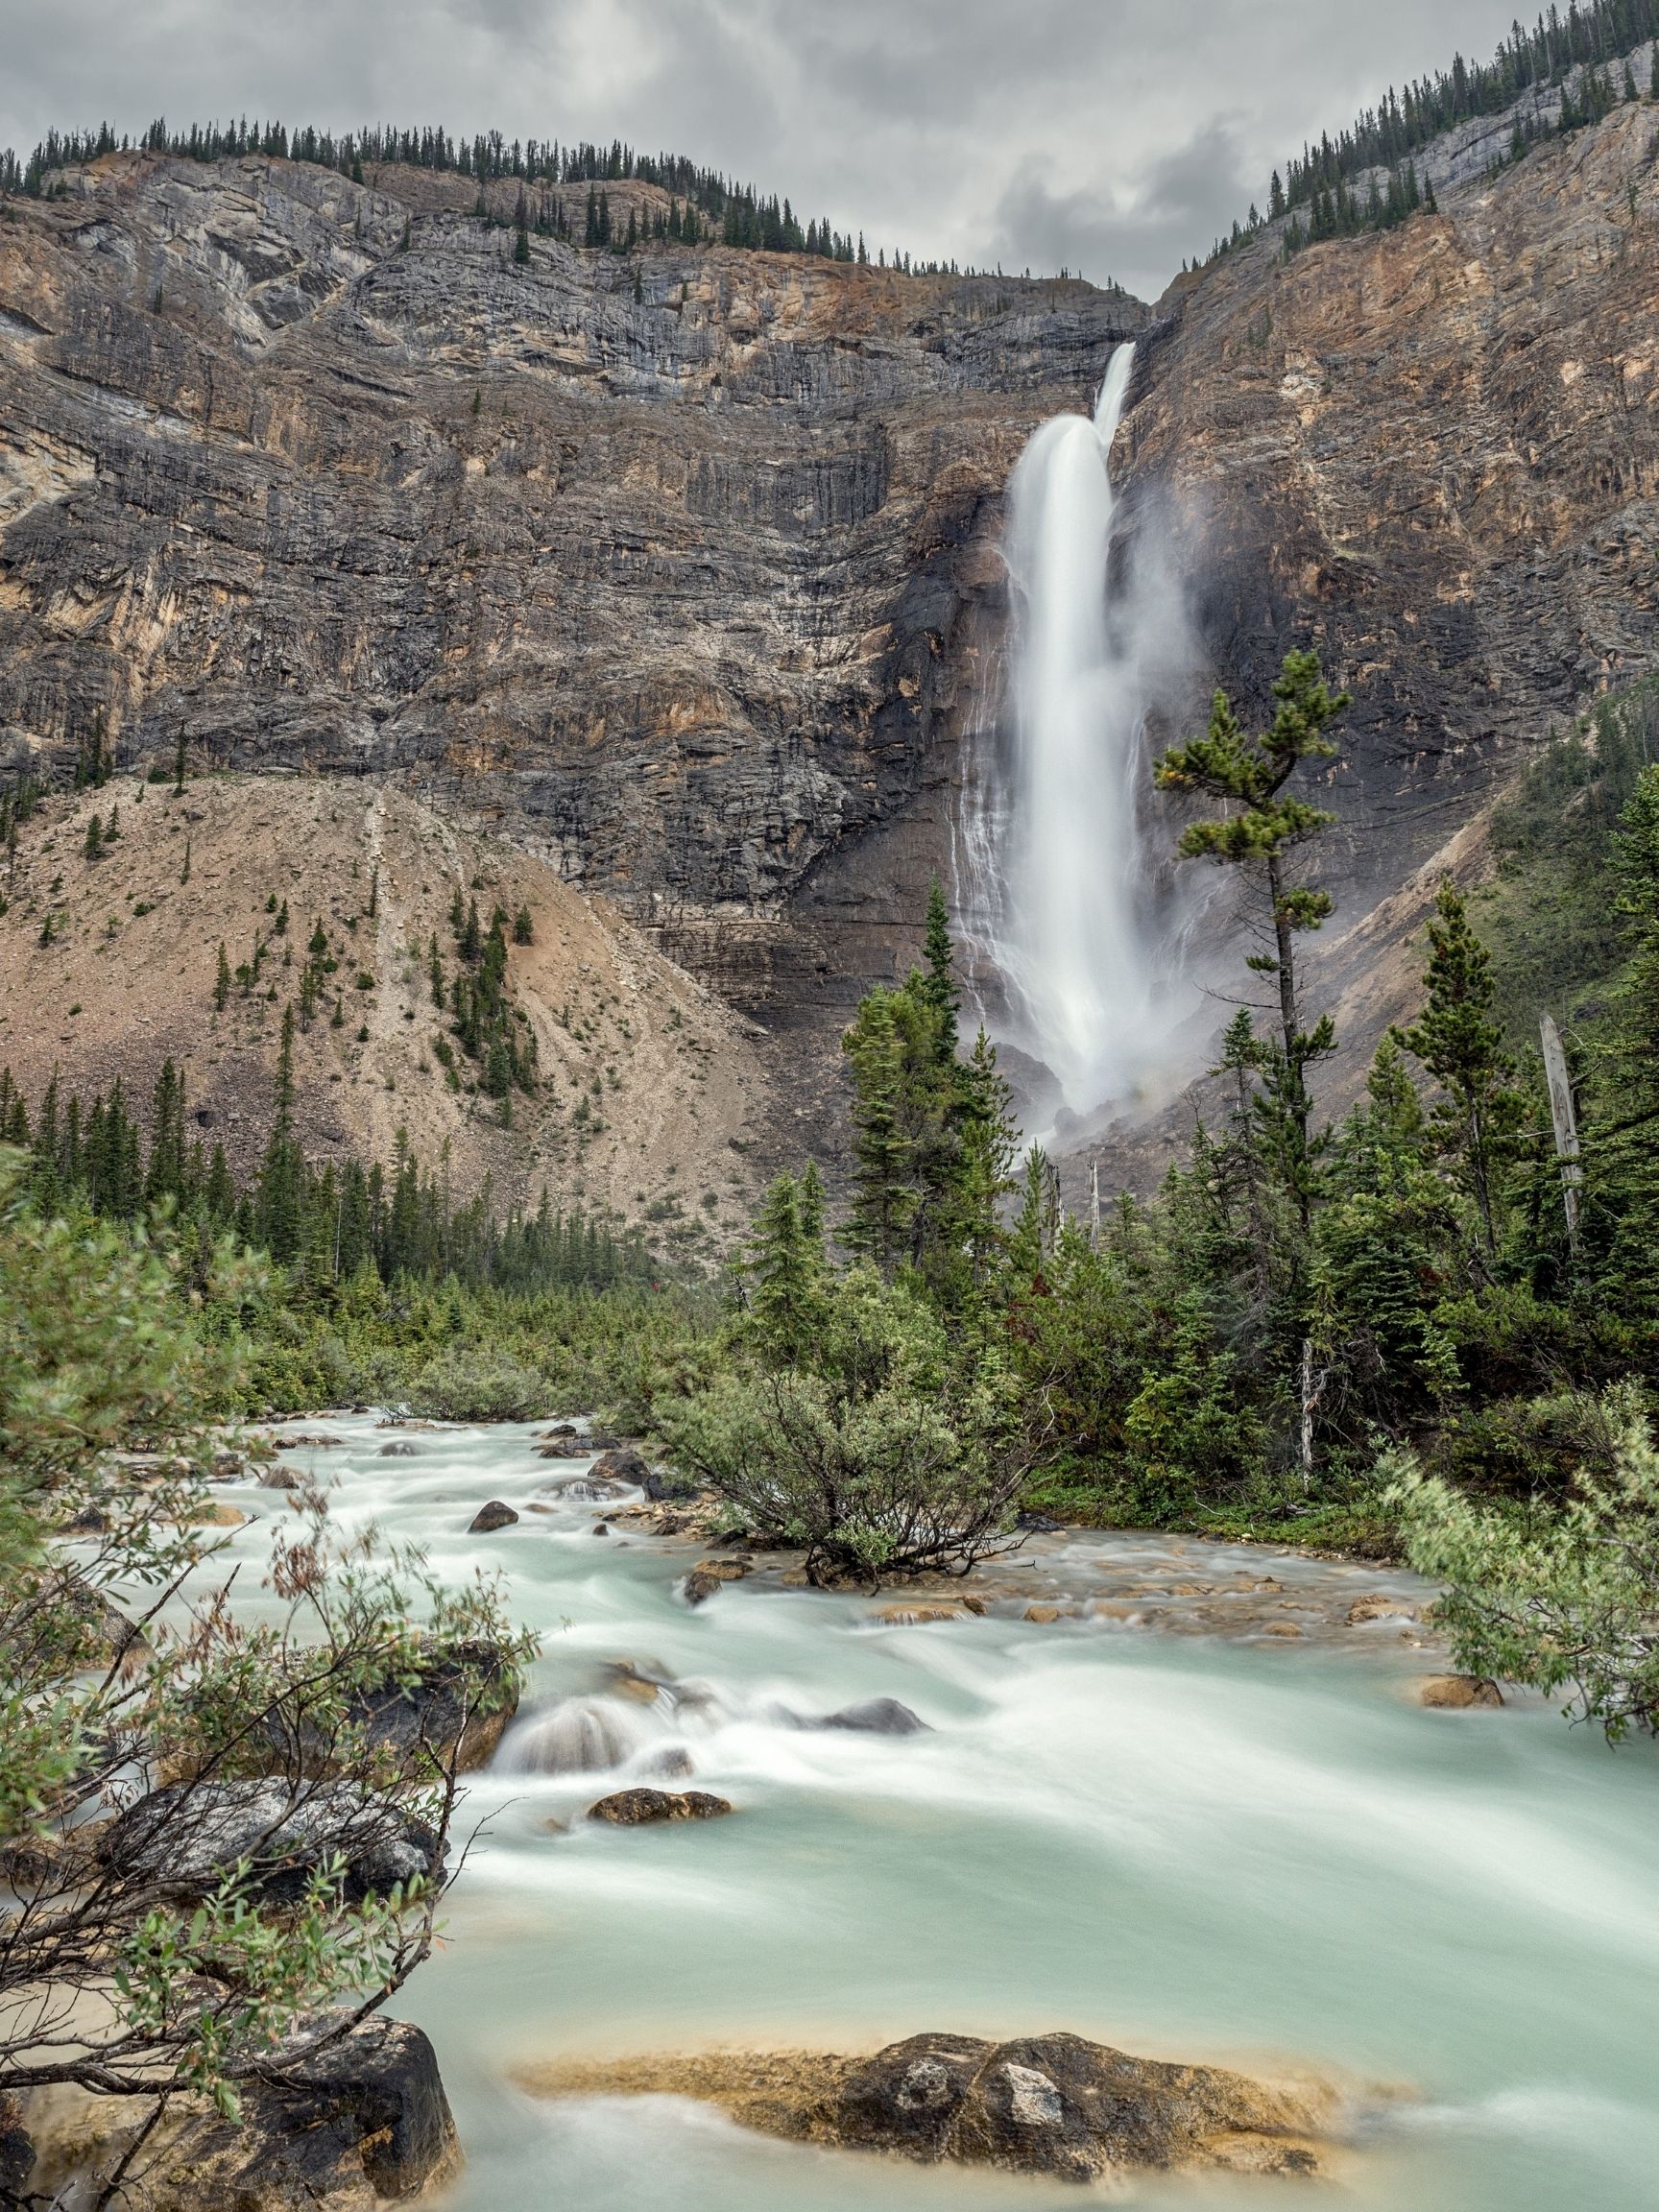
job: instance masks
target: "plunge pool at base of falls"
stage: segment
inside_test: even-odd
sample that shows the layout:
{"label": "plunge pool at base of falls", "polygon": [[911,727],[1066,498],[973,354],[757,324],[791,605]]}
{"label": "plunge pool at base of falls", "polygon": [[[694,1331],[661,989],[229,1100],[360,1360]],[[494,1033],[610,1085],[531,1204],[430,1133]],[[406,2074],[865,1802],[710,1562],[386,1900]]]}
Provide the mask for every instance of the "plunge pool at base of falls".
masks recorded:
{"label": "plunge pool at base of falls", "polygon": [[[397,2006],[433,2037],[469,2161],[452,2212],[1011,2212],[1077,2200],[1060,2184],[796,2147],[745,2133],[709,2109],[674,2100],[537,2100],[513,2084],[515,2071],[550,2057],[733,2046],[867,2051],[927,2028],[1000,2037],[1064,2029],[1141,2055],[1269,2071],[1286,2061],[1406,2093],[1371,2122],[1337,2182],[1138,2181],[1124,2201],[1201,2207],[1332,2204],[1377,2212],[1644,2212],[1659,2200],[1659,1757],[1647,1743],[1613,1751],[1529,1698],[1498,1711],[1427,1712],[1410,1700],[1409,1679],[1437,1666],[1399,1625],[1295,1642],[1167,1633],[1112,1619],[882,1622],[869,1599],[785,1589],[760,1575],[690,1609],[678,1588],[696,1552],[627,1530],[594,1536],[602,1506],[547,1490],[588,1464],[540,1459],[526,1426],[399,1430],[416,1455],[388,1458],[372,1417],[308,1419],[343,1444],[314,1456],[343,1528],[373,1521],[457,1579],[483,1563],[507,1576],[512,1611],[543,1636],[518,1720],[490,1771],[470,1777],[460,1833],[482,1825],[444,1911],[445,1941]],[[579,1775],[511,1770],[536,1712],[567,1698],[602,1698],[614,1661],[678,1684],[686,1696],[614,1699],[626,1764]],[[584,1809],[677,1747],[690,1757],[692,1786],[731,1799],[732,1818],[625,1831],[584,1821]],[[1343,1593],[1402,1586],[1402,1576],[1184,1542],[1181,1563],[1222,1582],[1244,1566]],[[899,1698],[929,1725],[906,1738],[800,1729],[787,1716],[823,1715],[878,1695]],[[253,1515],[229,1553],[257,1561],[284,1504],[252,1482],[221,1492]],[[1067,1561],[1156,1556],[1158,1538],[1069,1536]],[[486,1498],[520,1508],[519,1524],[482,1537],[466,1527]]]}

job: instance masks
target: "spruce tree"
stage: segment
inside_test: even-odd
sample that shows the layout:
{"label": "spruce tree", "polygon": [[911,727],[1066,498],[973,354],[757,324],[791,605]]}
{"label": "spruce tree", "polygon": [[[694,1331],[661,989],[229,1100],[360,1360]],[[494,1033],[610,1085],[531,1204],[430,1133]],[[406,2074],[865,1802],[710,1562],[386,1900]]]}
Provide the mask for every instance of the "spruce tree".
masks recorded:
{"label": "spruce tree", "polygon": [[255,1216],[257,1242],[278,1263],[289,1264],[299,1257],[302,1242],[305,1163],[294,1131],[295,1084],[293,1064],[295,1024],[292,1006],[284,1009],[275,1090],[272,1129],[256,1181]]}
{"label": "spruce tree", "polygon": [[226,945],[221,940],[218,947],[216,981],[214,991],[214,1005],[216,1013],[223,1014],[228,1006],[231,978]]}
{"label": "spruce tree", "polygon": [[1296,984],[1297,937],[1319,927],[1333,909],[1329,895],[1289,880],[1290,855],[1334,817],[1286,788],[1303,764],[1333,758],[1337,749],[1326,733],[1329,724],[1352,703],[1348,694],[1329,692],[1315,653],[1291,651],[1273,688],[1278,710],[1269,731],[1257,738],[1244,734],[1223,691],[1215,693],[1208,733],[1166,754],[1155,774],[1159,789],[1200,794],[1221,805],[1221,816],[1189,825],[1178,844],[1180,854],[1245,868],[1261,879],[1275,950],[1249,958],[1252,971],[1276,980],[1280,1039],[1267,1071],[1269,1095],[1281,1119],[1288,1182],[1304,1228],[1311,1215],[1312,1191],[1308,1070],[1335,1047],[1334,1025],[1328,1016],[1307,1027]]}
{"label": "spruce tree", "polygon": [[815,1166],[810,1163],[800,1180],[782,1173],[769,1186],[756,1217],[741,1270],[754,1284],[747,1333],[769,1362],[779,1366],[809,1366],[821,1343],[829,1313],[829,1267],[825,1249],[823,1192]]}
{"label": "spruce tree", "polygon": [[1430,1119],[1442,1152],[1459,1163],[1476,1206],[1488,1262],[1497,1257],[1501,1170],[1521,1106],[1511,1083],[1514,1066],[1492,1012],[1495,992],[1489,954],[1468,921],[1465,902],[1449,874],[1441,879],[1430,930],[1431,956],[1424,979],[1430,1002],[1403,1042],[1440,1085],[1444,1094]]}

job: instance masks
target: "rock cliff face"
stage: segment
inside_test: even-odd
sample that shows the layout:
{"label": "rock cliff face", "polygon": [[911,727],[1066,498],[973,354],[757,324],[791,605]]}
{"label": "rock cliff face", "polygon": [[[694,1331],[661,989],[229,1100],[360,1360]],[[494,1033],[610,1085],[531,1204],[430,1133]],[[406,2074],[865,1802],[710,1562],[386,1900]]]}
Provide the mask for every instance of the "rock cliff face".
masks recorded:
{"label": "rock cliff face", "polygon": [[444,813],[471,815],[627,915],[767,1030],[784,1126],[814,1126],[852,999],[907,958],[930,872],[945,865],[962,736],[991,695],[1007,595],[997,549],[1006,474],[1037,421],[1087,401],[1121,338],[1144,342],[1118,459],[1132,500],[1126,560],[1155,532],[1174,545],[1212,673],[1258,709],[1285,647],[1312,638],[1357,695],[1333,865],[1343,925],[1357,925],[1470,821],[1527,738],[1654,654],[1659,109],[1643,103],[1444,199],[1400,230],[1310,249],[1286,266],[1262,240],[1177,283],[1157,312],[1076,283],[911,277],[810,259],[656,245],[631,262],[533,237],[527,267],[513,262],[509,187],[480,220],[471,181],[389,168],[362,186],[302,164],[115,156],[64,178],[62,198],[6,204],[0,227],[0,728],[12,755],[72,752],[101,716],[125,763],[172,755],[181,731],[200,764],[389,777]]}

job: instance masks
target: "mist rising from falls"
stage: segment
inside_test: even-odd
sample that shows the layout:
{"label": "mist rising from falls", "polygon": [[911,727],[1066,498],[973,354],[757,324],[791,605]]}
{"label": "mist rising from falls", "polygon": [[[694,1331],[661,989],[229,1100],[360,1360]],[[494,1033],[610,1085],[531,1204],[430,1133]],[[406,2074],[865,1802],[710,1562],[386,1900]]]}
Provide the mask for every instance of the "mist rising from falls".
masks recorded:
{"label": "mist rising from falls", "polygon": [[1005,551],[1014,614],[1002,730],[964,807],[958,851],[959,904],[969,945],[1002,979],[1011,1040],[1046,1066],[1074,1114],[1132,1097],[1154,1065],[1172,1012],[1154,925],[1154,873],[1140,821],[1149,775],[1143,734],[1147,699],[1137,609],[1113,604],[1112,542],[1117,505],[1109,458],[1134,371],[1135,348],[1125,343],[1112,354],[1093,419],[1068,413],[1044,423],[1031,438],[1011,478]]}

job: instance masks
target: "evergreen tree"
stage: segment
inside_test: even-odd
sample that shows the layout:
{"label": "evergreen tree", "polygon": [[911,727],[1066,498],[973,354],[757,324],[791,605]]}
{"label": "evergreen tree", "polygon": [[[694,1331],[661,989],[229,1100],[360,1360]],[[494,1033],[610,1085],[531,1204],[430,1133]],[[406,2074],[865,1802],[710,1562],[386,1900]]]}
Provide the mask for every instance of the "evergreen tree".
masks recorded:
{"label": "evergreen tree", "polygon": [[1489,954],[1468,921],[1465,901],[1449,875],[1442,878],[1429,929],[1431,955],[1425,978],[1430,1002],[1403,1042],[1440,1085],[1445,1095],[1432,1114],[1431,1125],[1443,1152],[1459,1163],[1477,1209],[1488,1262],[1497,1257],[1501,1168],[1520,1110],[1511,1083],[1514,1063],[1503,1046],[1502,1029],[1492,1018],[1494,991]]}
{"label": "evergreen tree", "polygon": [[294,1130],[295,1087],[293,1063],[295,1025],[292,1006],[284,1009],[275,1091],[272,1127],[257,1178],[254,1214],[256,1241],[277,1263],[290,1264],[300,1256],[302,1241],[305,1163]]}
{"label": "evergreen tree", "polygon": [[218,947],[216,978],[214,992],[214,1006],[216,1013],[223,1014],[228,1006],[231,978],[226,945],[221,940]]}
{"label": "evergreen tree", "polygon": [[747,1333],[768,1362],[778,1366],[808,1366],[819,1346],[828,1318],[829,1269],[825,1247],[823,1190],[814,1165],[810,1163],[800,1180],[782,1173],[769,1186],[757,1214],[741,1270],[754,1284]]}
{"label": "evergreen tree", "polygon": [[1333,758],[1337,749],[1326,733],[1329,723],[1352,703],[1347,693],[1330,694],[1315,653],[1291,651],[1274,686],[1277,710],[1272,727],[1260,737],[1245,736],[1224,693],[1215,694],[1208,733],[1166,754],[1155,774],[1159,789],[1198,793],[1221,804],[1220,818],[1191,823],[1179,840],[1179,854],[1247,868],[1262,878],[1275,951],[1250,958],[1252,971],[1276,979],[1281,1039],[1267,1067],[1268,1093],[1284,1134],[1286,1174],[1304,1227],[1311,1216],[1312,1190],[1308,1070],[1334,1048],[1334,1029],[1328,1016],[1306,1027],[1297,989],[1295,944],[1299,934],[1318,928],[1333,909],[1327,893],[1289,881],[1289,855],[1334,817],[1286,789],[1304,763]]}

